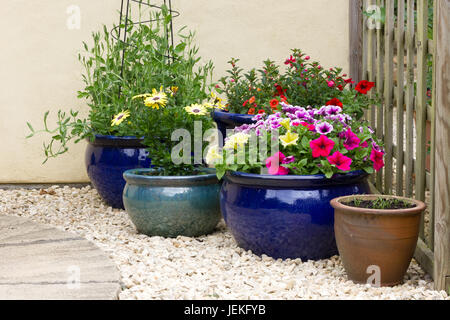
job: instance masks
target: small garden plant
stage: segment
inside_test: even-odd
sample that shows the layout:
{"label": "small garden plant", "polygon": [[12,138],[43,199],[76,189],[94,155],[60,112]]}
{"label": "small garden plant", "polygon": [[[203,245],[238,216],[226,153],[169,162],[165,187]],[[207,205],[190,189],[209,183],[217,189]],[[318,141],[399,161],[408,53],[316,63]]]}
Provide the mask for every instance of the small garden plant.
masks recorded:
{"label": "small garden plant", "polygon": [[377,103],[376,99],[370,99],[367,93],[374,86],[374,82],[362,81],[353,89],[349,86],[355,82],[342,72],[342,68],[324,68],[319,62],[315,61],[298,49],[293,49],[290,57],[285,60],[285,71],[273,61],[265,60],[262,69],[252,69],[246,73],[238,65],[239,60],[234,58],[229,61],[231,68],[228,72],[228,76],[221,78],[220,83],[216,85],[216,91],[227,96],[228,104],[227,108],[230,112],[254,115],[260,113],[270,114],[281,110],[281,103],[287,103],[293,105],[306,107],[319,108],[324,105],[342,106],[344,112],[357,119],[362,117],[364,108]]}
{"label": "small garden plant", "polygon": [[382,210],[399,209],[404,209],[411,208],[415,207],[415,204],[401,199],[395,198],[386,198],[381,196],[377,198],[372,200],[367,200],[356,197],[350,201],[345,203],[346,205],[354,207],[363,208]]}
{"label": "small garden plant", "polygon": [[[171,151],[175,144],[172,140],[172,133],[179,127],[193,133],[195,119],[202,123],[201,129],[202,133],[213,127],[208,110],[224,108],[222,100],[211,92],[212,87],[211,82],[213,67],[212,61],[201,65],[198,49],[194,44],[194,33],[185,31],[184,26],[178,33],[179,42],[172,46],[168,37],[169,25],[172,17],[167,7],[163,4],[161,12],[150,12],[151,25],[134,23],[130,19],[127,34],[127,44],[116,40],[120,28],[113,28],[114,38],[105,25],[102,31],[93,33],[93,46],[84,43],[84,53],[78,56],[84,68],[83,80],[86,87],[77,94],[79,98],[86,99],[89,110],[87,117],[81,117],[78,111],[65,112],[60,110],[57,115],[56,127],[52,128],[48,123],[49,111],[44,114],[44,128],[36,131],[29,122],[30,137],[42,132],[50,135],[50,141],[44,144],[45,161],[68,151],[70,141],[77,143],[84,139],[95,140],[95,135],[144,137],[143,144],[148,147],[153,166],[165,168],[163,174],[181,174],[192,171],[194,165],[187,161],[181,164],[174,164],[171,158]],[[122,69],[122,55],[125,49],[125,55]],[[191,157],[190,152],[186,157]]]}

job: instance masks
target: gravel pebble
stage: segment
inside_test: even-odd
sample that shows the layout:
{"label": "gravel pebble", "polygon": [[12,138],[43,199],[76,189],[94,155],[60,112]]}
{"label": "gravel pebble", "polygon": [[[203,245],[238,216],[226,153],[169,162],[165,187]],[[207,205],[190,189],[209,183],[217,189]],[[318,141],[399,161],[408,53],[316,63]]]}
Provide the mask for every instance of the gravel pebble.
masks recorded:
{"label": "gravel pebble", "polygon": [[76,188],[54,186],[44,191],[19,189],[11,190],[0,190],[0,214],[16,215],[29,218],[34,221],[52,225],[64,230],[75,232],[93,242],[109,255],[117,265],[121,275],[122,288],[119,299],[431,299],[450,299],[444,291],[434,291],[431,277],[425,274],[418,264],[413,260],[408,270],[403,284],[392,288],[376,288],[365,285],[358,285],[348,280],[339,256],[334,256],[329,259],[317,261],[302,261],[298,259],[276,260],[264,255],[260,257],[238,247],[222,220],[214,234],[197,238],[179,237],[175,239],[167,239],[159,237],[149,237],[137,233],[125,211],[111,208],[103,203],[95,190],[90,187]]}

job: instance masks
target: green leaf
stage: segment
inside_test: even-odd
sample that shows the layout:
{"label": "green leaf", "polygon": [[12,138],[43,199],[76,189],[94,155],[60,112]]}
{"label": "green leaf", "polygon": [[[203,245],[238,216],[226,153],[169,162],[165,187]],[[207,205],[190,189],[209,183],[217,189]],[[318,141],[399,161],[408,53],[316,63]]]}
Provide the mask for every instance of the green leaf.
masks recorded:
{"label": "green leaf", "polygon": [[185,49],[186,48],[186,44],[187,43],[183,42],[179,44],[175,47],[175,52],[178,54],[182,53]]}
{"label": "green leaf", "polygon": [[303,147],[303,148],[308,149],[310,147],[309,140],[306,136],[303,136],[301,142],[301,143]]}
{"label": "green leaf", "polygon": [[27,121],[27,125],[32,132],[34,132],[34,130],[30,123],[28,122]]}
{"label": "green leaf", "polygon": [[329,171],[325,172],[326,179],[327,177],[328,179],[332,177],[334,173],[332,171]]}
{"label": "green leaf", "polygon": [[363,170],[369,174],[373,174],[374,172],[374,171],[373,167],[365,167]]}

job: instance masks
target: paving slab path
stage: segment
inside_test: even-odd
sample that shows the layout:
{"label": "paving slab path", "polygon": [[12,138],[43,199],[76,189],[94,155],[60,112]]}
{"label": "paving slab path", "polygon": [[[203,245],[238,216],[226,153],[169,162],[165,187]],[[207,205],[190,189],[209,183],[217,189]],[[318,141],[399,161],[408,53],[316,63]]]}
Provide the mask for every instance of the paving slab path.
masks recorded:
{"label": "paving slab path", "polygon": [[35,223],[20,217],[0,215],[0,300],[9,299],[59,299],[71,299],[96,300],[117,299],[120,288],[119,280],[120,276],[116,266],[98,247],[80,236],[48,226]]}

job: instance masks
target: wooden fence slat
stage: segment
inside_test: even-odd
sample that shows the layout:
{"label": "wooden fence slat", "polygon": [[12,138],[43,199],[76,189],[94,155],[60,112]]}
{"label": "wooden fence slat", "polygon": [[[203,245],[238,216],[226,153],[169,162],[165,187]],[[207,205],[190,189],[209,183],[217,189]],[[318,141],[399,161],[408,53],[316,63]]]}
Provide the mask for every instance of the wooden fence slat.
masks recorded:
{"label": "wooden fence slat", "polygon": [[397,41],[397,84],[396,88],[397,96],[396,102],[397,122],[396,124],[397,128],[396,132],[397,134],[397,150],[395,158],[396,158],[396,195],[403,195],[403,168],[404,160],[403,156],[404,152],[403,150],[404,140],[404,46],[405,12],[405,0],[398,0],[397,13],[397,29],[396,27],[397,35],[396,39]]}
{"label": "wooden fence slat", "polygon": [[[436,108],[436,58],[433,53],[432,59],[433,63],[432,74],[433,72],[432,88],[431,121],[431,134],[430,157],[430,161],[431,181],[429,189],[430,191],[430,204],[429,208],[430,214],[430,226],[429,230],[430,238],[429,236],[431,250],[434,250],[434,236],[435,214],[435,197],[434,199],[435,191],[435,140]],[[433,3],[433,39],[437,39],[437,3],[435,0]],[[436,50],[437,41],[432,41],[431,45],[434,53]],[[428,184],[426,187],[428,188]]]}
{"label": "wooden fence slat", "polygon": [[353,80],[357,83],[361,80],[362,60],[362,21],[361,0],[350,0],[349,7],[349,18],[350,52],[350,75]]}
{"label": "wooden fence slat", "polygon": [[392,140],[393,136],[393,73],[394,45],[394,1],[386,1],[384,37],[385,51],[384,76],[384,113],[385,117],[384,124],[385,163],[384,194],[391,194],[392,192],[393,158],[392,148],[393,142]]}
{"label": "wooden fence slat", "polygon": [[[428,37],[427,33],[428,29],[428,0],[418,0],[417,11],[417,78],[416,95],[417,103],[415,115],[416,115],[416,155],[415,178],[415,198],[424,201],[425,199],[425,165],[427,148],[426,133],[426,112],[427,102],[426,98],[427,86],[426,82],[427,60],[427,51]],[[423,240],[425,235],[424,224],[424,214],[422,217],[420,231],[420,236]]]}
{"label": "wooden fence slat", "polygon": [[413,191],[413,146],[414,138],[413,125],[414,95],[415,97],[414,88],[414,59],[415,55],[414,42],[414,32],[415,28],[414,15],[414,8],[415,0],[407,0],[407,19],[406,42],[407,61],[406,78],[406,94],[405,98],[406,112],[406,124],[405,122],[406,130],[405,164],[405,181],[407,182],[405,185],[405,196],[412,197]]}
{"label": "wooden fence slat", "polygon": [[449,68],[450,62],[450,47],[449,49],[450,37],[449,33],[450,27],[450,0],[436,0],[437,9],[435,19],[437,19],[436,27],[437,31],[434,40],[436,43],[435,59],[436,67],[436,106],[435,148],[436,152],[435,165],[435,171],[437,174],[435,180],[435,211],[434,258],[434,273],[435,289],[450,291],[450,188],[449,184],[450,178],[450,96],[449,88],[450,78]]}
{"label": "wooden fence slat", "polygon": [[[381,97],[383,96],[384,76],[383,72],[384,60],[383,53],[384,49],[383,40],[383,31],[381,28],[376,30],[376,41],[377,47],[376,52],[377,56],[376,65],[377,72],[376,81],[376,87],[378,95]],[[378,138],[382,139],[384,132],[383,133],[384,126],[383,111],[383,107],[378,107],[376,114],[376,133]],[[376,175],[376,188],[379,190],[383,190],[383,174],[384,170],[380,169]],[[384,6],[384,0],[377,0],[376,4],[380,7],[380,8]]]}

